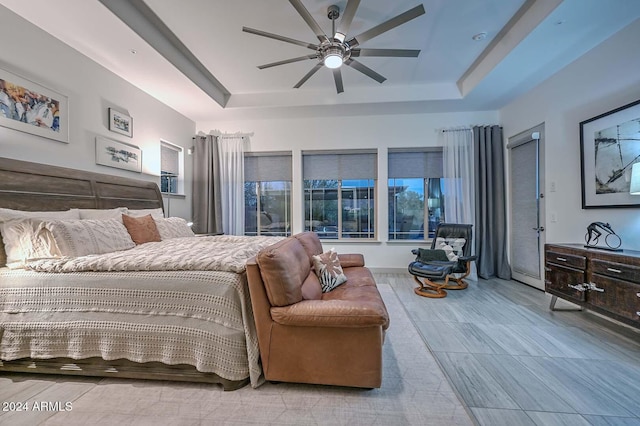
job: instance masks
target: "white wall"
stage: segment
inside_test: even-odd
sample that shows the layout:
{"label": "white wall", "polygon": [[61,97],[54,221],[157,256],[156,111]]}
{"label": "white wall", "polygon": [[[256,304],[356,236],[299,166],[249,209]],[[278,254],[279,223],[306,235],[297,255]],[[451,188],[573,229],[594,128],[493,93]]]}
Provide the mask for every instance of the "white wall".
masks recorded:
{"label": "white wall", "polygon": [[[640,19],[636,21],[553,76],[531,91],[500,110],[500,117],[504,128],[505,142],[510,137],[543,122],[545,123],[545,191],[546,211],[545,224],[547,242],[582,242],[588,224],[594,221],[609,222],[623,240],[623,248],[640,250],[640,208],[581,209],[580,144],[579,123],[593,117],[640,99],[640,57],[637,53],[640,36]],[[558,217],[554,224],[550,219],[553,213]],[[556,192],[550,191],[553,181],[556,185]]]}
{"label": "white wall", "polygon": [[387,170],[387,147],[413,147],[438,146],[438,129],[455,126],[498,123],[498,111],[478,112],[415,114],[309,118],[288,118],[257,120],[197,122],[198,130],[207,133],[214,129],[231,133],[240,132],[255,133],[250,139],[251,151],[272,151],[289,150],[293,151],[292,229],[295,234],[303,229],[303,194],[301,170],[301,150],[321,149],[378,148],[377,226],[378,242],[353,243],[331,240],[324,243],[326,249],[334,246],[341,253],[354,252],[363,253],[368,266],[383,269],[405,269],[414,256],[409,251],[417,246],[417,242],[387,242]]}
{"label": "white wall", "polygon": [[[0,38],[3,42],[0,51],[0,67],[67,96],[69,105],[69,143],[67,144],[6,128],[0,126],[0,156],[103,173],[159,182],[160,166],[160,139],[188,148],[192,146],[192,138],[195,133],[195,123],[36,27],[0,5]],[[143,169],[141,174],[103,166],[95,165],[95,139],[97,135],[137,145],[142,149]],[[133,117],[133,138],[108,131],[108,110],[110,106]],[[191,215],[190,195],[185,198],[171,199],[171,214],[189,219]],[[185,194],[191,194],[191,161],[187,158],[185,162]],[[128,60],[129,51],[124,47],[122,60]]]}

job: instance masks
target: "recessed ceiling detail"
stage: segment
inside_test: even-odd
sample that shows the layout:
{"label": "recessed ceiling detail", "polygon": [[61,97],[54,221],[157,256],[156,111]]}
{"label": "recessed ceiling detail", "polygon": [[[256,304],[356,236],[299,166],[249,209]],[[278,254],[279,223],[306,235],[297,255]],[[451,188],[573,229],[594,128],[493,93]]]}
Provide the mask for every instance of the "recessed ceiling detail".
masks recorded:
{"label": "recessed ceiling detail", "polygon": [[337,93],[345,92],[340,68],[343,64],[356,70],[381,84],[385,81],[385,77],[353,58],[361,56],[382,57],[418,57],[420,50],[413,49],[377,49],[359,48],[359,45],[390,30],[424,14],[425,10],[423,4],[419,5],[351,38],[346,38],[361,0],[348,0],[343,15],[336,29],[336,21],[340,16],[340,8],[336,5],[330,5],[327,10],[327,16],[332,22],[332,31],[328,37],[300,0],[288,0],[315,34],[320,43],[314,44],[267,32],[247,27],[242,27],[245,32],[308,48],[315,51],[315,53],[257,66],[262,69],[308,60],[317,60],[316,64],[292,87],[299,88],[323,66],[332,70]]}
{"label": "recessed ceiling detail", "polygon": [[[174,1],[170,0],[66,0],[60,3],[49,0],[0,0],[0,14],[9,19],[24,19],[194,121],[261,119],[302,116],[315,117],[495,110],[501,108],[640,17],[640,1],[566,0],[361,0],[358,7],[350,0],[300,0],[329,40],[336,43],[323,50],[319,59],[317,49],[305,45],[320,46],[325,39],[319,37],[289,0],[249,1],[207,0]],[[421,3],[427,12],[365,42],[359,36],[415,7]],[[406,58],[367,56],[361,53],[372,48],[419,50],[419,56]],[[241,31],[244,26],[287,36],[295,41],[308,40],[303,46]],[[323,64],[332,57],[340,61],[344,92],[337,95],[334,73]],[[343,63],[346,58],[357,61],[387,79],[383,84]],[[293,88],[315,63],[323,65],[300,89]],[[255,66],[304,56],[304,60],[261,69]],[[486,40],[472,43],[471,35],[487,32]],[[1,51],[2,60],[11,64],[10,51]],[[30,27],[29,37],[47,36]],[[326,16],[337,13],[334,21]]]}

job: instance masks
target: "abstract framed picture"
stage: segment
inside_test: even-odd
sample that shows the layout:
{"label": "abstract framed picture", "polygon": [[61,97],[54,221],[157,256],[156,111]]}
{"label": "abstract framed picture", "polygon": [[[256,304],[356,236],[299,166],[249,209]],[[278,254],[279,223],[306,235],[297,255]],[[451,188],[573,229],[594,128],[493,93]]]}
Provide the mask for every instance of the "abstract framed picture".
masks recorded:
{"label": "abstract framed picture", "polygon": [[136,146],[103,137],[96,136],[96,164],[142,173],[142,152],[140,148]]}
{"label": "abstract framed picture", "polygon": [[640,206],[640,197],[630,195],[630,184],[631,170],[634,163],[640,162],[640,100],[638,100],[580,123],[581,163],[582,191],[582,208],[615,208]]}
{"label": "abstract framed picture", "polygon": [[62,142],[69,143],[68,98],[60,93],[6,70],[0,68],[0,126],[5,127]]}
{"label": "abstract framed picture", "polygon": [[129,116],[112,108],[109,108],[109,130],[113,132],[125,135],[131,137],[133,136],[133,119]]}

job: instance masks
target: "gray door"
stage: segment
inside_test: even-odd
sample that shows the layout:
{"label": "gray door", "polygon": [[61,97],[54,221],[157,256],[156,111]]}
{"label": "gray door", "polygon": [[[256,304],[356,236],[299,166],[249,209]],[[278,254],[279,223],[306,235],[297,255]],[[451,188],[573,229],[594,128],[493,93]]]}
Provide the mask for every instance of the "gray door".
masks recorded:
{"label": "gray door", "polygon": [[544,241],[544,222],[543,218],[544,198],[542,180],[543,172],[542,155],[542,147],[544,126],[540,125],[509,139],[510,187],[510,238],[512,275],[514,279],[533,286],[540,289],[544,289],[542,266],[542,261]]}

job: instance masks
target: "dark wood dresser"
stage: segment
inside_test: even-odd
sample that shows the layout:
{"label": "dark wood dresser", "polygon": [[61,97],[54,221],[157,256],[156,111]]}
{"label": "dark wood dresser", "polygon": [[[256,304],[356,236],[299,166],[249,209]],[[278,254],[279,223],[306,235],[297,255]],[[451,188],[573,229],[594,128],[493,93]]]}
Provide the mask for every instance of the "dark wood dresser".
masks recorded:
{"label": "dark wood dresser", "polygon": [[587,248],[580,244],[545,244],[545,291],[553,296],[550,308],[554,309],[555,303],[558,297],[640,329],[640,251],[626,250],[619,252]]}

